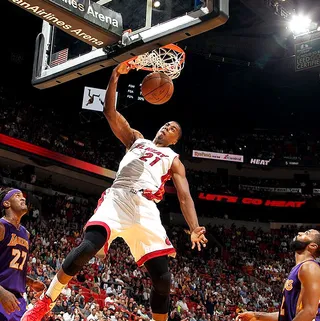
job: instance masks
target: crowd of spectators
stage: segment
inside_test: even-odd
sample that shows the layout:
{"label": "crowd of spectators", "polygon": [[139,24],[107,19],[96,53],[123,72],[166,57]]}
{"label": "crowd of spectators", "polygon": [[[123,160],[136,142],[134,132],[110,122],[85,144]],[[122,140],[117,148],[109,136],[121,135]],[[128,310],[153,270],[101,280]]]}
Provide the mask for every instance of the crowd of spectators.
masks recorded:
{"label": "crowd of spectators", "polygon": [[0,87],[0,106],[1,110],[0,119],[0,132],[15,138],[79,159],[107,168],[115,170],[118,165],[124,150],[119,141],[112,135],[106,134],[109,126],[102,124],[106,127],[106,131],[100,131],[92,130],[92,127],[81,124],[80,118],[78,112],[72,113],[72,110],[64,111],[51,109],[46,106],[36,106],[21,100],[12,89]]}
{"label": "crowd of spectators", "polygon": [[[177,250],[177,258],[169,260],[172,273],[170,320],[228,320],[233,321],[238,311],[249,310],[276,311],[281,300],[281,286],[289,270],[293,265],[293,255],[288,250],[288,243],[295,231],[286,229],[267,233],[260,230],[249,231],[245,228],[217,226],[208,226],[208,231],[217,238],[210,248],[198,253],[191,250],[188,238],[181,227],[172,227],[168,229],[168,235]],[[145,269],[137,267],[126,244],[118,239],[110,248],[106,260],[92,259],[73,281],[63,292],[52,312],[52,319],[64,321],[77,319],[82,320],[147,320],[151,319],[149,301],[151,289],[151,283]],[[40,279],[48,285],[56,270],[59,269],[66,255],[73,245],[77,245],[81,240],[81,231],[79,227],[73,228],[61,214],[63,210],[56,208],[58,214],[47,220],[40,218],[34,221],[28,221],[26,225],[32,235],[31,255],[28,264],[28,271],[32,277]],[[28,304],[33,304],[33,293],[27,291]],[[220,245],[224,252],[219,251]]]}
{"label": "crowd of spectators", "polygon": [[[248,195],[252,196],[267,197],[275,193],[272,190],[268,191],[268,188],[301,188],[301,192],[289,195],[286,195],[286,199],[293,195],[296,200],[299,196],[306,198],[312,195],[312,188],[317,188],[320,186],[320,181],[308,181],[305,183],[294,179],[266,179],[255,177],[249,177],[230,175],[221,175],[217,173],[208,171],[193,170],[187,168],[187,176],[192,194],[196,197],[199,192],[208,193],[214,193],[226,195],[230,194],[231,195],[244,196]],[[15,169],[9,168],[11,167],[7,165],[0,168],[0,177],[9,177],[23,181],[27,183],[36,184],[39,186],[51,188],[57,188],[61,191],[70,192],[75,195],[81,195],[81,191],[71,190],[64,185],[53,185],[52,180],[52,175],[48,175],[47,177],[41,179],[37,177],[36,168],[28,165]],[[308,188],[310,195],[306,195],[306,184],[311,188]],[[166,186],[173,187],[172,181],[169,181]],[[281,192],[280,197],[287,193]],[[252,186],[257,187],[257,189],[252,188]]]}
{"label": "crowd of spectators", "polygon": [[314,189],[318,189],[320,185],[319,180],[312,180],[308,177],[301,179],[300,178],[284,179],[279,178],[275,179],[256,177],[251,177],[231,175],[225,175],[213,172],[187,169],[187,176],[190,183],[191,190],[196,194],[198,192],[224,194],[243,196],[273,197],[278,193],[282,198],[285,194],[285,198],[305,198],[316,197],[318,193],[314,193]]}
{"label": "crowd of spectators", "polygon": [[[194,321],[234,321],[237,312],[245,310],[276,311],[281,301],[281,286],[289,270],[293,265],[293,257],[288,248],[288,243],[296,232],[294,228],[288,228],[266,232],[261,230],[249,230],[242,228],[219,226],[212,224],[207,230],[214,236],[211,246],[199,253],[191,250],[188,236],[181,227],[173,226],[167,227],[167,233],[177,251],[177,258],[169,260],[172,273],[171,299],[169,319],[173,321],[187,320]],[[124,241],[118,240],[111,246],[106,260],[92,259],[64,290],[50,316],[52,320],[70,321],[79,320],[106,320],[110,321],[131,320],[151,320],[149,301],[151,290],[151,283],[145,269],[137,267]],[[13,92],[0,88],[0,132],[64,154],[115,170],[125,150],[113,136],[95,131],[89,135],[79,124],[70,128],[69,117],[64,117],[63,113],[49,108],[43,108],[22,102]],[[53,276],[60,267],[69,250],[81,241],[83,225],[93,211],[88,201],[76,202],[73,194],[39,195],[32,195],[37,201],[38,206],[33,205],[25,225],[31,233],[31,253],[28,263],[28,273],[33,277],[41,280],[48,285]],[[312,153],[317,156],[319,141],[312,136],[307,140],[300,140],[299,136],[268,136],[268,134],[252,135],[238,135],[236,139],[227,139],[205,130],[196,130],[187,134],[181,147],[182,152],[190,156],[192,149],[197,149],[231,153],[239,153],[245,149],[259,153],[264,152],[274,158],[281,154],[291,158],[308,157]],[[231,177],[226,181],[224,177],[211,173],[189,171],[188,175],[192,191],[234,193],[234,187],[239,189],[239,184],[277,186],[285,182],[252,179],[245,181],[238,177]],[[3,168],[1,173],[3,177],[12,177],[33,184],[40,182],[32,171],[19,171],[13,174],[10,168]],[[29,308],[37,301],[32,291],[28,288],[25,296]],[[50,178],[40,183],[45,187],[51,187]]]}
{"label": "crowd of spectators", "polygon": [[[230,175],[221,175],[217,173],[213,172],[187,169],[187,173],[188,179],[191,183],[191,187],[194,191],[222,193],[227,194],[238,193],[242,191],[241,186],[245,185],[248,186],[264,187],[269,188],[269,187],[278,188],[278,187],[285,188],[299,188],[304,187],[303,182],[297,180],[291,179],[267,179],[256,177],[250,177]],[[312,184],[315,188],[319,184],[317,181],[311,181]],[[256,192],[251,188],[250,194]]]}
{"label": "crowd of spectators", "polygon": [[[123,146],[111,133],[106,123],[83,124],[78,111],[72,109],[68,110],[55,109],[47,106],[38,106],[21,99],[13,89],[0,87],[0,132],[8,135],[88,162],[111,169],[116,170],[120,160],[125,151]],[[177,147],[177,151],[185,158],[192,158],[192,150],[199,150],[244,155],[246,160],[252,158],[281,160],[280,164],[291,162],[303,162],[310,165],[319,165],[320,139],[319,132],[312,133],[303,131],[289,132],[273,132],[269,130],[257,130],[246,133],[235,131],[222,131],[218,132],[211,128],[185,128],[183,140]],[[106,128],[97,132],[97,126]]]}
{"label": "crowd of spectators", "polygon": [[[278,193],[252,189],[252,186],[274,187],[279,186],[275,180],[251,179],[246,179],[242,177],[230,176],[226,179],[217,173],[187,170],[187,175],[192,196],[197,208],[199,217],[212,217],[213,213],[215,217],[228,217],[232,219],[239,219],[239,215],[248,220],[257,220],[268,222],[276,220],[279,214],[276,210],[266,214],[263,212],[256,213],[256,208],[242,208],[236,209],[223,201],[213,204],[209,202],[199,199],[200,193],[205,193],[222,195],[226,196],[251,197],[277,200],[282,199],[297,201],[306,201],[308,206],[315,207],[318,199],[314,194],[310,200],[310,195],[295,193],[290,194]],[[75,196],[82,200],[83,203],[92,213],[100,194],[86,195],[80,191],[76,191],[72,189],[66,184],[60,184],[52,180],[52,176],[45,176],[37,177],[36,167],[27,165],[22,167],[12,168],[9,165],[0,167],[0,184],[10,184],[11,178],[41,187],[47,188],[51,191],[51,195],[58,191]],[[177,199],[172,180],[166,184],[166,190],[165,199],[158,205],[163,217],[170,215],[169,213],[178,213],[180,209]],[[32,197],[32,206],[46,215],[52,213],[52,202],[53,198],[44,196],[47,202],[39,202],[38,198]],[[66,209],[68,216],[73,210],[75,214],[75,220],[83,222],[82,217],[82,210],[70,207]],[[297,187],[298,183],[295,185],[293,180],[282,180],[280,186]],[[293,218],[289,211],[285,216],[282,210],[281,215],[286,222],[291,222]],[[303,221],[308,222],[311,214],[305,216]],[[251,188],[242,190],[242,186],[248,186]]]}
{"label": "crowd of spectators", "polygon": [[[287,227],[277,230],[264,231],[260,229],[249,230],[245,227],[215,225],[214,220],[207,230],[213,236],[208,247],[201,252],[191,250],[188,236],[180,226],[166,226],[168,236],[177,250],[177,257],[169,260],[172,274],[169,321],[234,321],[237,313],[245,310],[278,311],[284,281],[294,262],[294,257],[289,248],[290,241],[297,231],[296,227]],[[50,321],[82,321],[98,320],[117,321],[132,320],[146,321],[151,320],[149,301],[151,290],[151,282],[145,269],[137,266],[126,244],[120,238],[111,245],[105,260],[93,258],[63,291],[49,317]],[[95,126],[82,125],[78,112],[51,108],[24,101],[16,90],[0,87],[0,133],[8,135],[115,171],[124,152],[124,148],[105,126],[105,131],[90,130]],[[83,194],[80,202],[75,200],[75,193],[62,186],[58,186],[59,190],[70,195],[61,194],[49,195],[37,193],[27,195],[33,199],[29,215],[23,222],[31,234],[31,245],[28,263],[28,273],[32,278],[41,280],[48,285],[70,250],[81,242],[83,225],[94,210]],[[191,158],[193,149],[243,155],[263,159],[285,159],[289,161],[315,160],[318,166],[320,145],[319,133],[294,132],[285,133],[260,130],[253,133],[217,133],[210,129],[184,129],[184,138],[178,149],[184,158]],[[188,177],[192,191],[231,194],[240,192],[239,185],[248,185],[272,187],[301,187],[301,182],[235,177],[226,178],[215,173],[189,170]],[[15,172],[8,167],[2,167],[0,175],[49,188],[53,188],[50,176],[45,180],[39,180],[35,172],[29,169],[21,169]],[[37,299],[31,289],[27,288],[25,298],[29,309],[34,305]]]}
{"label": "crowd of spectators", "polygon": [[[201,252],[191,250],[188,236],[180,226],[166,227],[168,235],[177,250],[177,257],[170,260],[170,268],[172,275],[170,314],[169,319],[177,321],[183,320],[198,321],[233,321],[238,311],[251,310],[276,311],[281,300],[281,286],[289,270],[293,265],[293,256],[288,247],[290,241],[297,230],[293,228],[286,228],[267,232],[257,229],[249,230],[242,228],[218,226],[213,223],[207,227],[209,233],[214,236],[209,247]],[[71,321],[76,320],[119,320],[150,320],[151,316],[149,303],[151,283],[145,269],[136,265],[126,244],[120,238],[111,246],[106,260],[92,259],[64,290],[50,316],[51,320]],[[32,243],[28,265],[28,273],[33,277],[41,280],[48,285],[55,273],[60,267],[70,249],[80,243],[82,236],[82,228],[91,213],[91,208],[73,201],[71,196],[60,195],[52,196],[40,195],[43,216],[32,210],[24,223],[31,234]],[[32,291],[28,288],[25,296],[29,308],[37,301]]]}
{"label": "crowd of spectators", "polygon": [[[309,132],[298,130],[290,132],[287,129],[282,131],[266,129],[258,129],[244,133],[239,130],[220,133],[211,129],[201,128],[197,128],[188,132],[184,138],[184,142],[185,150],[190,154],[195,150],[211,151],[223,153],[243,155],[248,159],[253,158],[283,160],[283,162],[279,161],[278,164],[287,164],[284,162],[295,161],[297,162],[304,161],[314,165],[319,165],[320,147],[320,136],[319,132]],[[314,159],[315,163],[310,161]]]}

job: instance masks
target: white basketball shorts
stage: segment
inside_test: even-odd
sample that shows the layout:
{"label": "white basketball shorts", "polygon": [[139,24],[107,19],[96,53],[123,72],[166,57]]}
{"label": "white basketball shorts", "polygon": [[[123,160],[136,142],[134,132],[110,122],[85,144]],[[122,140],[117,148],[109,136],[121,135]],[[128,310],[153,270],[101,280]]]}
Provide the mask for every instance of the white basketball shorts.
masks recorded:
{"label": "white basketball shorts", "polygon": [[106,228],[108,235],[108,239],[104,247],[104,253],[107,253],[110,244],[118,237],[122,237],[128,245],[135,260],[138,266],[142,266],[147,260],[164,255],[175,257],[176,252],[167,236],[166,232],[161,222],[159,210],[154,202],[143,197],[140,192],[129,191],[131,189],[113,188],[108,188],[102,195],[98,202],[98,205],[93,216],[89,220],[85,226],[99,225]]}

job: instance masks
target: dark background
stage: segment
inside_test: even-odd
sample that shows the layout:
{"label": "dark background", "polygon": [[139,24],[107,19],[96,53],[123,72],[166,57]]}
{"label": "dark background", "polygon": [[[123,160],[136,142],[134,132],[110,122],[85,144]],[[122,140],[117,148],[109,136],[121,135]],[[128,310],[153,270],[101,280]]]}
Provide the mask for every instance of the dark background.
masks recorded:
{"label": "dark background", "polygon": [[[221,135],[240,132],[249,132],[255,128],[275,129],[286,133],[299,130],[318,131],[319,124],[319,95],[320,89],[319,70],[313,69],[296,73],[294,69],[294,41],[286,26],[285,20],[274,13],[264,0],[230,0],[230,19],[224,26],[199,36],[178,43],[187,53],[186,65],[179,78],[174,81],[175,91],[171,100],[164,105],[156,106],[144,102],[128,101],[126,97],[128,83],[139,85],[146,73],[133,71],[126,76],[121,77],[119,85],[120,101],[118,107],[133,127],[138,129],[148,138],[152,138],[158,128],[165,122],[173,119],[181,123],[185,134],[193,128],[202,128],[207,127]],[[86,130],[94,136],[101,133],[107,137],[112,134],[103,117],[92,118],[89,122],[82,123],[81,109],[84,86],[103,88],[107,86],[112,67],[52,88],[41,90],[32,87],[31,80],[34,46],[36,35],[41,31],[42,21],[5,0],[0,6],[9,21],[1,20],[2,33],[0,86],[11,88],[14,95],[43,109],[52,108],[63,112],[64,116],[70,123],[70,130]],[[320,21],[319,11],[320,5],[318,1],[287,1],[298,11],[311,12],[313,21]],[[289,219],[292,215],[290,211],[269,209],[263,219],[274,219],[280,213]],[[246,213],[250,219],[257,214],[257,207],[246,206]],[[201,212],[211,211],[212,202],[201,202]],[[224,214],[225,206],[219,204],[216,208],[218,213]],[[237,217],[237,210],[229,208],[228,212],[233,212]],[[237,206],[240,213],[243,209]]]}
{"label": "dark background", "polygon": [[[230,0],[230,19],[224,26],[204,34],[178,43],[186,50],[187,56],[186,65],[180,77],[174,81],[175,87],[174,97],[167,104],[159,106],[125,100],[126,87],[129,82],[139,84],[145,73],[133,71],[127,76],[123,76],[120,82],[120,103],[118,107],[135,127],[148,132],[168,120],[177,119],[185,129],[196,127],[209,127],[221,130],[236,129],[248,130],[255,127],[298,128],[296,127],[318,128],[318,95],[320,87],[318,70],[313,69],[296,73],[294,67],[293,37],[288,30],[284,19],[276,15],[264,0]],[[12,86],[26,98],[45,106],[63,109],[72,119],[80,113],[84,86],[106,88],[112,67],[56,87],[43,90],[36,89],[31,86],[31,75],[35,37],[41,30],[42,21],[6,1],[0,4],[10,22],[1,21],[3,42],[1,51],[2,61],[1,82]],[[311,13],[313,21],[319,21],[319,11],[320,5],[318,1],[291,1],[295,9]]]}
{"label": "dark background", "polygon": [[[187,51],[186,65],[179,78],[174,81],[175,91],[171,100],[164,105],[154,106],[147,103],[129,101],[125,99],[128,82],[138,85],[146,74],[134,71],[120,79],[120,103],[118,107],[132,125],[142,131],[146,136],[154,134],[156,128],[160,126],[167,120],[177,119],[187,131],[194,127],[209,127],[220,132],[234,130],[248,131],[257,127],[290,130],[302,128],[317,129],[319,112],[318,96],[320,88],[319,71],[315,69],[298,72],[294,71],[294,40],[287,28],[287,23],[283,18],[276,15],[265,0],[230,0],[230,18],[225,25],[202,35],[184,41],[178,44]],[[1,83],[12,87],[25,98],[44,107],[48,106],[63,110],[72,125],[79,121],[84,86],[106,88],[112,67],[55,87],[42,90],[31,87],[31,76],[35,38],[41,30],[42,20],[5,1],[0,5],[10,21],[1,20],[2,30],[7,32],[2,35],[3,42],[1,52],[2,69],[0,79]],[[295,11],[309,13],[314,21],[320,21],[319,1],[287,1]],[[91,130],[100,130],[100,126],[95,123]],[[98,124],[105,125],[101,118]]]}

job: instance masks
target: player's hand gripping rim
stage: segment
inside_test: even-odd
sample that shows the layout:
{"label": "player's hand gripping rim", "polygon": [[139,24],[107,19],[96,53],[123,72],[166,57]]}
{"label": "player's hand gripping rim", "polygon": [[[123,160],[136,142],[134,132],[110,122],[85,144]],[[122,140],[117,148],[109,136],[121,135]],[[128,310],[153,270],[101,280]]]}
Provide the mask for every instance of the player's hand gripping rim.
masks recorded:
{"label": "player's hand gripping rim", "polygon": [[130,62],[125,62],[121,63],[115,67],[115,71],[119,74],[126,74],[132,69],[134,69],[130,66]]}
{"label": "player's hand gripping rim", "polygon": [[191,236],[192,249],[193,249],[197,246],[198,251],[201,251],[201,246],[205,248],[208,241],[204,234],[206,233],[206,231],[205,227],[201,227],[199,226],[192,231]]}

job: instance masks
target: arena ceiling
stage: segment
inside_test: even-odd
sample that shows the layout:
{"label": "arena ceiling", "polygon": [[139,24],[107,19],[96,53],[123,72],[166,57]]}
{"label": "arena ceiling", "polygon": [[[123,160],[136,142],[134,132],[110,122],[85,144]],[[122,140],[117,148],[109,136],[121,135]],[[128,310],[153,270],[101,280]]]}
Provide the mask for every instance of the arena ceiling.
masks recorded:
{"label": "arena ceiling", "polygon": [[[189,52],[206,56],[207,54],[218,57],[210,57],[219,61],[219,57],[237,59],[241,63],[249,62],[254,63],[269,61],[271,62],[293,56],[292,36],[286,28],[287,24],[283,18],[275,14],[275,8],[270,4],[278,2],[275,0],[230,0],[230,17],[226,24],[218,28],[200,35],[184,41],[183,45],[187,46]],[[41,30],[41,20],[23,11],[6,1],[3,3],[5,11],[12,17],[19,18],[19,23],[11,23],[9,33],[20,33],[21,36],[19,40],[23,43],[28,41],[32,48],[36,34]],[[281,0],[280,3],[290,14],[294,9],[298,12],[302,11],[309,14],[314,21],[320,21],[320,2],[316,0]],[[2,27],[7,26],[6,22],[2,19],[1,23]],[[21,27],[24,26],[23,34]],[[7,41],[11,38],[6,37]],[[15,41],[16,45],[19,43]]]}
{"label": "arena ceiling", "polygon": [[[278,2],[274,0],[230,0],[230,17],[227,23],[221,27],[183,42],[188,46],[188,50],[195,53],[206,55],[210,53],[217,56],[217,60],[221,57],[238,59],[239,62],[264,63],[267,61],[273,62],[292,57],[293,53],[293,39],[292,35],[287,28],[287,23],[285,19],[276,13],[276,9],[271,4]],[[280,3],[287,13],[300,12],[307,14],[311,17],[313,21],[320,21],[320,2],[316,0],[281,0]]]}
{"label": "arena ceiling", "polygon": [[[271,6],[277,0],[230,0],[230,17],[226,24],[218,28],[195,37],[185,40],[178,44],[186,49],[188,62],[181,78],[181,82],[190,82],[190,74],[195,75],[196,69],[200,70],[200,77],[202,72],[201,68],[204,67],[217,75],[216,65],[222,66],[223,71],[222,75],[226,80],[230,88],[238,87],[242,91],[250,86],[249,82],[253,82],[252,74],[259,79],[269,85],[271,84],[283,91],[295,89],[306,85],[307,90],[319,91],[319,72],[315,69],[306,72],[294,73],[294,46],[292,34],[288,30],[286,20],[275,13],[275,8]],[[21,80],[24,76],[30,87],[31,72],[35,39],[41,28],[41,20],[25,12],[7,1],[3,1],[3,9],[9,16],[17,18],[19,22],[10,24],[10,29],[5,37],[6,45],[0,53],[2,61],[10,61],[18,65]],[[320,21],[320,0],[282,0],[278,2],[289,12],[305,12],[315,21]],[[100,73],[95,73],[91,76],[84,77],[83,83],[92,83],[99,78],[105,80],[108,72],[104,70]],[[9,29],[6,23],[3,19],[0,23],[3,31]],[[101,85],[101,79],[96,82]],[[13,72],[11,77],[17,74]],[[199,82],[203,81],[199,78]]]}

